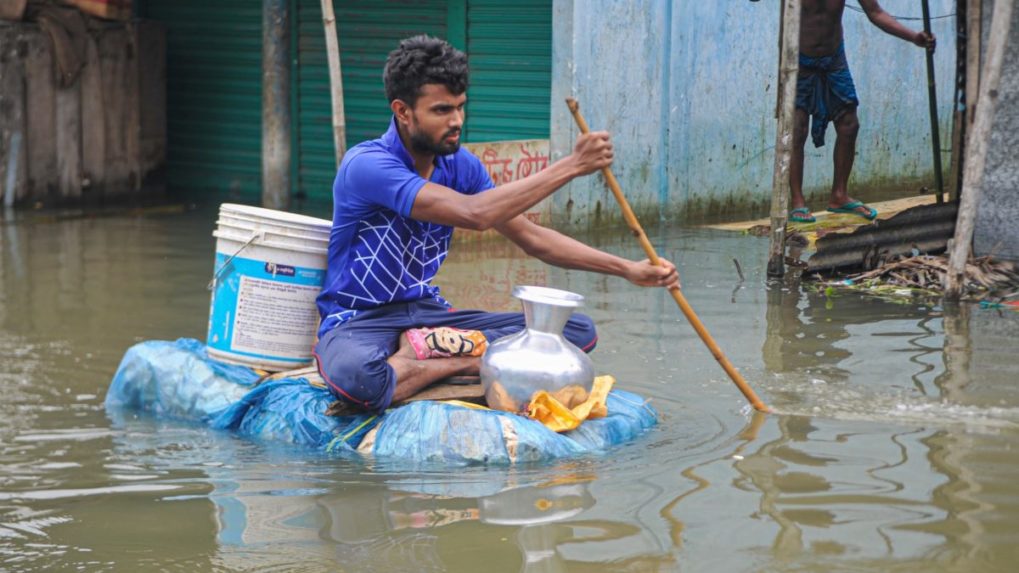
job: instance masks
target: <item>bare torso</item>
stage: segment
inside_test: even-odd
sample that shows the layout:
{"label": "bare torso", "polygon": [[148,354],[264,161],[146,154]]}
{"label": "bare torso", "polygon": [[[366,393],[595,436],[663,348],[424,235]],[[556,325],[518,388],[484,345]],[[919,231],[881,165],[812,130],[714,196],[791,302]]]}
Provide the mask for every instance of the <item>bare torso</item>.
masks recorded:
{"label": "bare torso", "polygon": [[845,6],[845,0],[802,0],[801,10],[800,39],[800,52],[805,55],[815,57],[831,55],[836,52],[843,39],[842,17]]}

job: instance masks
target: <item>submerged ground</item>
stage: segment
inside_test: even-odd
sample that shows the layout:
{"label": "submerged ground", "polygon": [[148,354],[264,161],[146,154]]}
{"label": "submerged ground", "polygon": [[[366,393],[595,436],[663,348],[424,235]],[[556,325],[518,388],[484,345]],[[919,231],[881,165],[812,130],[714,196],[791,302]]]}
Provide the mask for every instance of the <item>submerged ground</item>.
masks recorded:
{"label": "submerged ground", "polygon": [[[777,414],[754,416],[665,292],[635,288],[619,279],[549,268],[500,243],[458,244],[440,276],[444,295],[459,307],[517,308],[509,293],[514,284],[548,285],[583,293],[602,336],[593,357],[599,372],[616,375],[619,386],[647,396],[664,417],[659,427],[633,443],[600,457],[516,468],[405,467],[390,463],[344,461],[166,421],[103,411],[105,389],[126,347],[140,340],[206,336],[215,211],[205,209],[177,214],[26,220],[0,225],[0,571],[260,570],[427,571],[627,570],[638,571],[1013,571],[1019,556],[1019,486],[1014,468],[1019,467],[1019,313],[914,301],[896,303],[850,294],[829,298],[793,281],[769,284],[764,276],[767,241],[732,233],[663,226],[646,229],[660,253],[679,264],[685,294],[726,354]],[[640,248],[623,232],[578,237],[635,259]],[[733,260],[738,259],[747,279],[740,283]]]}

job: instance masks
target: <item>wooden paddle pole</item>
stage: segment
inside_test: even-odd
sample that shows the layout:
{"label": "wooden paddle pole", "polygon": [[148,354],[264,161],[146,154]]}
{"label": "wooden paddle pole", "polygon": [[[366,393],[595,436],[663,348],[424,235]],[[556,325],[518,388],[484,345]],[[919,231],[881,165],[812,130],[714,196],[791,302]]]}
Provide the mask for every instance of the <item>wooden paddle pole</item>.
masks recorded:
{"label": "wooden paddle pole", "polygon": [[[753,407],[760,412],[770,412],[769,408],[764,404],[726,357],[699,319],[678,287],[672,287],[669,291],[685,316],[712,354]],[[621,208],[623,216],[627,224],[640,243],[650,262],[655,265],[660,265],[660,259],[628,203],[610,167],[604,167],[602,172],[607,184]],[[587,134],[590,130],[580,111],[578,102],[573,98],[567,98],[566,102],[581,132]]]}
{"label": "wooden paddle pole", "polygon": [[[925,49],[928,86],[929,112],[930,116],[933,158],[936,193],[936,202],[940,205],[944,200],[944,191],[941,160],[941,145],[938,118],[936,89],[933,53],[930,49]],[[929,35],[931,34],[931,23],[929,5],[929,0],[922,0],[922,8],[924,32]]]}

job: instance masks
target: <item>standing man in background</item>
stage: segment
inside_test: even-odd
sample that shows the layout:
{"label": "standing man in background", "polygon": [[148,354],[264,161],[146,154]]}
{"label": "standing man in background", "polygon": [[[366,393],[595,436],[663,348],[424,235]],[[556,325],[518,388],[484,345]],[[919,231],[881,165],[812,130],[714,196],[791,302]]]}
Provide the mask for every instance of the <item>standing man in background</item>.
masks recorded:
{"label": "standing man in background", "polygon": [[[844,50],[842,19],[846,0],[801,0],[800,49],[794,128],[794,141],[790,171],[792,206],[789,222],[815,222],[814,216],[806,205],[802,190],[804,161],[804,147],[808,132],[808,116],[810,120],[809,131],[815,147],[823,147],[828,121],[835,124],[836,138],[833,155],[834,169],[832,188],[827,210],[836,213],[850,213],[872,220],[877,216],[877,210],[849,197],[847,187],[854,160],[859,123],[856,110],[859,102]],[[887,33],[929,50],[935,50],[936,40],[934,35],[908,29],[883,9],[876,0],[857,0],[870,22]]]}

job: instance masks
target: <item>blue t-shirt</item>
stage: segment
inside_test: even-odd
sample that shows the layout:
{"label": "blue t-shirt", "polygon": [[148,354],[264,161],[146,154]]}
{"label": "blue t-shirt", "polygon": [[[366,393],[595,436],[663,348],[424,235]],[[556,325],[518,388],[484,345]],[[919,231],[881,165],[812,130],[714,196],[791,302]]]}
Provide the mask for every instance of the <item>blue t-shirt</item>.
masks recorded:
{"label": "blue t-shirt", "polygon": [[[442,301],[438,288],[430,284],[447,254],[453,230],[451,226],[414,220],[409,217],[416,197],[426,182],[414,169],[413,159],[403,145],[393,118],[388,130],[381,138],[360,143],[345,154],[333,186],[334,212],[328,252],[328,264],[323,289],[316,300],[321,318],[319,336],[355,316],[358,310],[372,309],[386,304],[432,298]],[[451,188],[463,194],[475,194],[495,186],[478,157],[462,148],[453,154],[436,157],[434,169],[429,181]]]}

